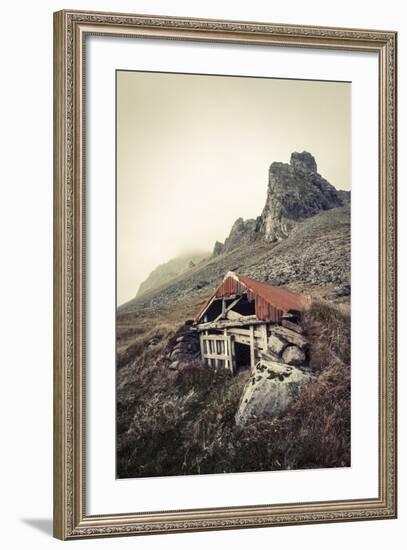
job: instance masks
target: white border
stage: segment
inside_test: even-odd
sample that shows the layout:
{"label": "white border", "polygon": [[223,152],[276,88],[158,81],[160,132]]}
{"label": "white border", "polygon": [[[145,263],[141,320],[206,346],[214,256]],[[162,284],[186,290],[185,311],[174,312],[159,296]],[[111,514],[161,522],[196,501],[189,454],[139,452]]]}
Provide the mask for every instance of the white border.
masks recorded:
{"label": "white border", "polygon": [[[376,497],[378,492],[378,299],[378,60],[376,54],[288,48],[99,37],[91,37],[87,42],[87,205],[88,264],[87,278],[87,514],[119,513],[313,501]],[[352,81],[352,411],[352,468],[316,470],[115,480],[115,172],[115,71],[119,69],[261,76]]]}

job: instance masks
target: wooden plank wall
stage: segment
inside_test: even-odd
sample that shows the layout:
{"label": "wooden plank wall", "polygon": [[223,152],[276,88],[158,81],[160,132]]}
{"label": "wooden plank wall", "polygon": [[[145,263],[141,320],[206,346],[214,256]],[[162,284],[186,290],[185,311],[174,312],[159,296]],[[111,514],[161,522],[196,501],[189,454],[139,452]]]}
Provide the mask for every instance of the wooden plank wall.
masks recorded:
{"label": "wooden plank wall", "polygon": [[269,331],[266,323],[242,327],[228,327],[223,329],[223,334],[210,334],[208,330],[200,334],[200,338],[201,354],[202,358],[209,366],[229,368],[233,373],[235,366],[234,347],[233,342],[248,345],[250,348],[250,366],[253,371],[260,354],[258,353],[267,351]]}
{"label": "wooden plank wall", "polygon": [[231,335],[225,334],[209,334],[207,330],[205,333],[200,335],[201,356],[208,366],[212,366],[216,368],[223,367],[230,369],[233,373],[234,369],[233,350]]}

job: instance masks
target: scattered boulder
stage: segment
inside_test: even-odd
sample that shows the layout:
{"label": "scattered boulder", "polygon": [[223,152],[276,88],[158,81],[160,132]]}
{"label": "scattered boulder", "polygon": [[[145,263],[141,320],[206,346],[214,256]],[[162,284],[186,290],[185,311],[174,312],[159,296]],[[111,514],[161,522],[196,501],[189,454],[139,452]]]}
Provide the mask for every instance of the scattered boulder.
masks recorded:
{"label": "scattered boulder", "polygon": [[269,337],[268,342],[268,347],[271,352],[277,355],[281,355],[285,348],[287,347],[288,343],[285,339],[276,334],[273,334]]}
{"label": "scattered boulder", "polygon": [[341,297],[348,296],[351,294],[351,286],[348,284],[337,288],[332,292],[325,297],[329,300],[334,300]]}
{"label": "scattered boulder", "polygon": [[204,280],[205,281],[198,281],[194,288],[196,289],[194,290],[199,290],[209,285],[209,282]]}
{"label": "scattered boulder", "polygon": [[270,417],[277,416],[283,412],[292,400],[297,398],[303,386],[312,380],[312,375],[294,366],[290,366],[277,362],[267,361],[261,360],[256,366],[255,371],[245,386],[235,418],[236,424],[241,427],[250,421],[263,417]]}
{"label": "scattered boulder", "polygon": [[180,365],[180,361],[174,361],[173,362],[172,361],[168,367],[170,370],[178,370],[178,369]]}
{"label": "scattered boulder", "polygon": [[304,333],[303,332],[303,328],[298,324],[288,319],[284,319],[284,317],[281,321],[281,325],[300,334]]}
{"label": "scattered boulder", "polygon": [[162,336],[160,335],[154,335],[147,343],[147,347],[150,348],[155,346],[159,344],[162,339]]}
{"label": "scattered boulder", "polygon": [[306,356],[305,352],[298,347],[293,345],[288,345],[290,346],[286,347],[282,355],[283,360],[285,364],[296,366],[300,366],[304,364],[306,360]]}
{"label": "scattered boulder", "polygon": [[308,346],[308,342],[306,338],[301,334],[295,331],[280,325],[276,325],[271,328],[272,335],[283,339],[289,343],[298,347],[302,350],[306,350]]}
{"label": "scattered boulder", "polygon": [[266,361],[273,360],[292,366],[304,366],[306,362],[307,358],[306,352],[308,347],[308,342],[302,333],[304,329],[298,324],[284,319],[281,321],[286,321],[286,326],[276,325],[271,328],[271,335],[268,340],[268,347],[267,351],[261,354],[261,358]]}

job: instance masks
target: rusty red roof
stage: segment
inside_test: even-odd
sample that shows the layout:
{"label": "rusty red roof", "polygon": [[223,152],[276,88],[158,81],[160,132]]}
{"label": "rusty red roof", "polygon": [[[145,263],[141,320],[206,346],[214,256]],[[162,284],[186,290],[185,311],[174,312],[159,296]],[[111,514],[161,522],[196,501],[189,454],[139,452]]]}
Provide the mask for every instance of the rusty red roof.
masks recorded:
{"label": "rusty red roof", "polygon": [[283,313],[290,310],[299,311],[303,310],[309,302],[309,298],[303,295],[297,294],[280,287],[275,287],[269,284],[257,281],[248,277],[232,272],[228,272],[222,282],[216,289],[201,308],[194,320],[198,321],[214,297],[225,297],[233,295],[247,294],[250,301],[255,300],[255,311],[258,319],[272,321],[279,321]]}

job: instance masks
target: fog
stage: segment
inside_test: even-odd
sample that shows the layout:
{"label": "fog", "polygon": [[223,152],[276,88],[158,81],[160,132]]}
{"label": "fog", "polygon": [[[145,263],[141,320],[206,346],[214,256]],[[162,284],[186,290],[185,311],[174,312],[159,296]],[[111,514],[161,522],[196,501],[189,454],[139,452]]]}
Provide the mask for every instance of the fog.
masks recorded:
{"label": "fog", "polygon": [[117,75],[117,299],[119,305],[134,297],[140,284],[155,267],[182,253],[189,251],[211,251],[216,240],[224,241],[237,217],[252,218],[260,215],[266,199],[269,165],[274,161],[289,162],[291,152],[307,150],[315,156],[319,173],[337,188],[349,190],[351,185],[351,85],[347,83],[131,72],[119,71]]}

